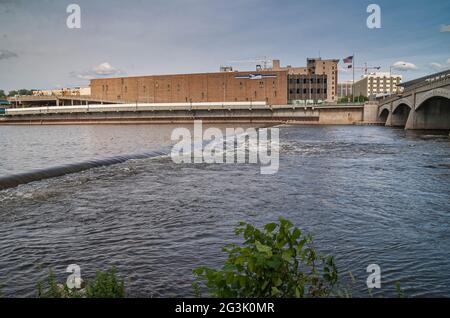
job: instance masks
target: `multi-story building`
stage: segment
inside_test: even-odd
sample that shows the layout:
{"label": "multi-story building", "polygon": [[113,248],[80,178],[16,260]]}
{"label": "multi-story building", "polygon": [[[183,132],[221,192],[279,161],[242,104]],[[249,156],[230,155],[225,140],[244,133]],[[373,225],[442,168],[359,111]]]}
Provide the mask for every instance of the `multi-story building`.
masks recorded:
{"label": "multi-story building", "polygon": [[92,97],[101,100],[124,102],[157,103],[215,102],[241,102],[264,101],[270,105],[281,105],[291,103],[337,102],[337,65],[340,60],[324,60],[319,59],[308,59],[308,67],[280,67],[280,60],[274,60],[271,68],[259,68],[255,71],[238,72],[229,67],[221,67],[221,72],[215,73],[171,75],[112,78],[97,79],[91,80],[91,87]]}
{"label": "multi-story building", "polygon": [[326,97],[322,100],[329,102],[336,102],[338,97],[338,66],[339,60],[335,59],[328,60],[324,60],[321,58],[307,58],[307,67],[294,67],[290,65],[285,67],[281,67],[279,60],[273,60],[272,68],[267,69],[270,70],[287,70],[289,75],[302,75],[311,76],[310,80],[314,81],[314,76],[325,76],[326,86],[325,91]]}
{"label": "multi-story building", "polygon": [[353,81],[346,81],[338,83],[338,98],[351,97],[353,94]]}
{"label": "multi-story building", "polygon": [[363,76],[359,81],[355,82],[353,89],[355,96],[373,97],[377,97],[401,93],[401,87],[397,86],[402,82],[402,75],[392,75],[388,72],[376,72],[378,73],[373,73]]}
{"label": "multi-story building", "polygon": [[327,75],[289,75],[289,89],[288,98],[291,103],[296,104],[301,104],[311,102],[321,102],[327,99],[328,86],[327,79]]}
{"label": "multi-story building", "polygon": [[76,87],[74,88],[65,88],[50,90],[35,90],[32,92],[34,97],[35,96],[83,96],[87,96],[91,95],[91,88],[89,87]]}

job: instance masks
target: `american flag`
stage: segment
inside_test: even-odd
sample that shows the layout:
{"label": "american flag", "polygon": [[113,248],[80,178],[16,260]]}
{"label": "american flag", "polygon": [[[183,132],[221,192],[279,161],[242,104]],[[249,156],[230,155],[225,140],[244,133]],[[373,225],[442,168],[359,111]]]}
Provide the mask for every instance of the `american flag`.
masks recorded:
{"label": "american flag", "polygon": [[343,61],[345,64],[349,64],[353,62],[353,60],[354,56],[350,56],[346,58],[345,57]]}

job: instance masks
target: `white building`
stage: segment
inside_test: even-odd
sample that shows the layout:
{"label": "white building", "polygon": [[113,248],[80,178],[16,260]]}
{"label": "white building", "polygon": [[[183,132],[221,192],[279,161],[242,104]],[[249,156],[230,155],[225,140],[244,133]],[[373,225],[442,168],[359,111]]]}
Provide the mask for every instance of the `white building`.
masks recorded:
{"label": "white building", "polygon": [[402,75],[397,75],[391,74],[388,72],[376,72],[378,73],[373,73],[363,76],[359,81],[355,82],[353,89],[355,96],[378,97],[395,94],[401,93],[401,87],[397,87],[402,81]]}

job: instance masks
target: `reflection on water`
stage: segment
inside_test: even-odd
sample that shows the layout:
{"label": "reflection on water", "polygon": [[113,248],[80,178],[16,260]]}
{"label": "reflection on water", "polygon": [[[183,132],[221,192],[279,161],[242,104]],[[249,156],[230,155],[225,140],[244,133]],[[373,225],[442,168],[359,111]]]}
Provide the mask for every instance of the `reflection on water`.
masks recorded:
{"label": "reflection on water", "polygon": [[[167,157],[138,160],[39,182],[0,192],[0,280],[5,296],[34,296],[37,281],[46,275],[42,268],[52,267],[60,280],[65,279],[65,266],[74,263],[80,265],[84,276],[92,276],[96,270],[116,266],[121,274],[129,279],[129,291],[132,296],[191,296],[192,269],[200,265],[219,266],[224,258],[221,247],[236,240],[232,230],[239,221],[247,221],[260,225],[283,216],[314,235],[319,251],[335,254],[344,284],[349,270],[359,279],[354,294],[361,296],[367,295],[364,284],[367,275],[365,269],[369,264],[378,263],[383,271],[383,294],[395,296],[394,283],[400,281],[408,296],[448,296],[450,292],[450,223],[450,143],[448,135],[437,132],[408,132],[380,127],[294,126],[280,128],[281,153],[279,174],[264,177],[256,165],[176,165]],[[3,142],[0,146],[0,175],[100,157],[129,154],[156,149],[170,144],[170,134],[174,126],[66,126],[44,127],[0,127]]]}

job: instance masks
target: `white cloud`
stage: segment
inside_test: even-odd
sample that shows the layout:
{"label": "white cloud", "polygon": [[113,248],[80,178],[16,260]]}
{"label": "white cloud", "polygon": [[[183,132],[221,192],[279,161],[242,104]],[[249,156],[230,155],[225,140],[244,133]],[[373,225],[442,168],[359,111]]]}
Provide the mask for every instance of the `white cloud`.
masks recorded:
{"label": "white cloud", "polygon": [[437,71],[439,71],[443,69],[444,67],[445,66],[439,63],[430,63],[430,67]]}
{"label": "white cloud", "polygon": [[450,32],[450,25],[442,25],[440,31],[440,32],[447,33],[445,32]]}
{"label": "white cloud", "polygon": [[120,74],[121,72],[121,71],[111,66],[110,63],[106,62],[98,65],[93,68],[93,72],[97,75],[101,75],[106,76]]}
{"label": "white cloud", "polygon": [[447,64],[450,64],[450,57],[447,61]]}
{"label": "white cloud", "polygon": [[14,58],[14,57],[18,57],[19,56],[15,53],[7,50],[0,50],[0,60]]}
{"label": "white cloud", "polygon": [[407,62],[401,61],[399,61],[393,64],[393,69],[400,71],[417,70],[418,68],[415,64]]}
{"label": "white cloud", "polygon": [[125,72],[119,69],[113,67],[110,63],[106,62],[105,62],[93,67],[92,68],[92,69],[88,71],[81,72],[71,72],[71,75],[79,79],[86,80],[90,80],[96,78],[103,77],[107,77],[123,75],[125,74]]}

